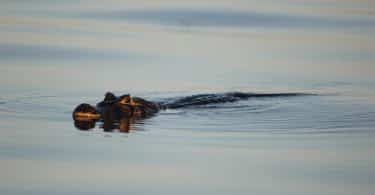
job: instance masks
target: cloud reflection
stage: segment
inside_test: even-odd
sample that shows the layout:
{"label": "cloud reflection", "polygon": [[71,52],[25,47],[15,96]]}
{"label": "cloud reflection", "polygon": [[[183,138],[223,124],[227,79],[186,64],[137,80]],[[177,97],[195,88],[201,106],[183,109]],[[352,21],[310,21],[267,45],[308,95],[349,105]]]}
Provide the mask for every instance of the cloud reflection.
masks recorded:
{"label": "cloud reflection", "polygon": [[151,57],[142,54],[129,52],[125,51],[111,51],[103,50],[88,48],[74,48],[54,46],[47,46],[32,44],[34,45],[12,44],[0,44],[0,58],[3,60],[8,60],[27,59],[38,60],[42,59],[49,60],[101,60],[99,59],[108,60],[137,60],[146,58]]}
{"label": "cloud reflection", "polygon": [[97,19],[111,19],[126,20],[153,24],[179,26],[215,27],[269,27],[280,28],[284,27],[288,28],[293,27],[299,27],[322,28],[330,27],[334,28],[341,27],[375,27],[375,23],[373,20],[361,18],[362,19],[355,19],[333,18],[313,16],[284,14],[268,13],[255,12],[233,11],[225,11],[200,9],[196,10],[192,9],[163,9],[155,10],[151,9],[149,10],[114,11],[110,12],[92,12],[79,14],[81,15],[79,16]]}

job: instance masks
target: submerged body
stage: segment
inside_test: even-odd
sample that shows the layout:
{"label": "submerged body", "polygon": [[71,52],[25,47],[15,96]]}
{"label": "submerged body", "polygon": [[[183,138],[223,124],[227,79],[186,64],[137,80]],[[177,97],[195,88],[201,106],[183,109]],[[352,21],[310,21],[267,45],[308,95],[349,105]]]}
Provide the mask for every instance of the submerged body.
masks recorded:
{"label": "submerged body", "polygon": [[201,94],[178,98],[168,99],[162,102],[153,102],[137,97],[132,97],[128,94],[120,96],[115,96],[113,93],[107,92],[103,101],[99,102],[95,107],[85,103],[78,105],[73,112],[73,117],[76,127],[82,130],[86,130],[94,128],[96,120],[103,122],[102,128],[105,130],[119,129],[128,132],[130,126],[134,121],[144,119],[152,116],[163,109],[175,109],[198,106],[202,106],[212,104],[232,102],[253,98],[271,98],[295,96],[306,95],[311,95],[313,94],[297,93],[262,93],[264,94],[235,92],[228,93],[208,94]]}

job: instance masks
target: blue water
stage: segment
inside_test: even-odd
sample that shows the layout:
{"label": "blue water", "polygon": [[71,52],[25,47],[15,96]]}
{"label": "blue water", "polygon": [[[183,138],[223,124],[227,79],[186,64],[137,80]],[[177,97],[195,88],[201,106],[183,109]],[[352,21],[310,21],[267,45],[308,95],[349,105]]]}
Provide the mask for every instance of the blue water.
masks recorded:
{"label": "blue water", "polygon": [[[375,56],[374,38],[375,28],[374,3],[367,1],[274,0],[264,1],[177,1],[159,0],[150,2],[144,1],[52,1],[37,0],[33,1],[3,1],[0,11],[0,194],[222,194],[359,194],[369,195],[375,192],[374,128],[375,124]],[[119,95],[127,93],[155,101],[171,99],[204,93],[218,93],[238,91],[256,93],[307,93],[316,95],[266,98],[256,97],[241,101],[163,110],[153,117],[132,123],[129,133],[103,131],[99,122],[91,131],[81,131],[74,127],[71,112],[79,104],[84,102],[96,105],[107,91],[112,91]]]}

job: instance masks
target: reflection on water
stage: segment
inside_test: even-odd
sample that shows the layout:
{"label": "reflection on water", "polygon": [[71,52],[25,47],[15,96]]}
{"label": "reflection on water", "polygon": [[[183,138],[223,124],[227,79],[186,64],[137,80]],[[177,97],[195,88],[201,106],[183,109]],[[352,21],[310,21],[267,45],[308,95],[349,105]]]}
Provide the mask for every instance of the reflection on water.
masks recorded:
{"label": "reflection on water", "polygon": [[238,27],[242,28],[247,27],[288,28],[306,28],[310,29],[323,28],[375,28],[375,22],[371,19],[365,19],[361,18],[353,19],[341,18],[341,19],[316,16],[281,14],[264,13],[237,11],[230,11],[207,9],[198,9],[196,10],[182,9],[151,10],[127,10],[122,11],[102,12],[72,14],[68,14],[65,16],[74,15],[78,15],[85,18],[90,19],[128,20],[132,21],[163,25],[169,25],[183,27],[187,28],[192,27]]}
{"label": "reflection on water", "polygon": [[95,49],[87,49],[71,48],[44,46],[38,45],[16,44],[0,44],[0,56],[4,61],[17,60],[27,59],[36,61],[51,60],[71,61],[78,60],[110,60],[123,60],[130,59],[135,60],[146,59],[152,56],[144,56],[140,54],[132,53],[124,51],[113,51],[111,52],[103,50]]}
{"label": "reflection on water", "polygon": [[[100,1],[76,3],[72,2],[49,2],[41,0],[32,3],[14,1],[5,3],[1,8],[0,29],[0,50],[1,62],[0,71],[4,73],[0,78],[3,88],[46,89],[86,91],[105,91],[109,90],[122,91],[166,91],[223,90],[243,88],[250,90],[291,89],[308,89],[317,82],[362,82],[373,83],[372,77],[375,70],[373,65],[375,48],[372,42],[375,27],[372,9],[373,3],[352,1],[338,2],[319,1],[318,5],[312,2],[307,3],[291,0],[259,2],[236,0],[234,4],[223,1],[213,3],[209,1],[157,1],[153,3],[112,0],[106,3]],[[22,78],[11,76],[23,74]]]}
{"label": "reflection on water", "polygon": [[143,118],[142,119],[135,117],[123,117],[119,120],[116,120],[112,118],[108,117],[103,117],[105,118],[101,121],[99,122],[94,120],[73,120],[74,122],[74,126],[78,129],[84,131],[86,131],[91,130],[95,128],[97,122],[99,123],[99,128],[104,130],[106,132],[113,132],[117,130],[122,133],[129,133],[131,129],[132,130],[138,130],[142,129],[138,126],[134,127],[134,124],[142,124]]}

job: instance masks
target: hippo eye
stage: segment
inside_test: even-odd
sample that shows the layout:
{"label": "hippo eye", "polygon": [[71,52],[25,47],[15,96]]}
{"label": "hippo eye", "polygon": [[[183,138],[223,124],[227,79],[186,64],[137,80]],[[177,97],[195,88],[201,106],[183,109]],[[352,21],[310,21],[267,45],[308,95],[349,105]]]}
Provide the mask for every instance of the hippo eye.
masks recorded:
{"label": "hippo eye", "polygon": [[121,104],[129,104],[131,100],[130,95],[128,95],[121,97],[121,98],[119,102]]}

